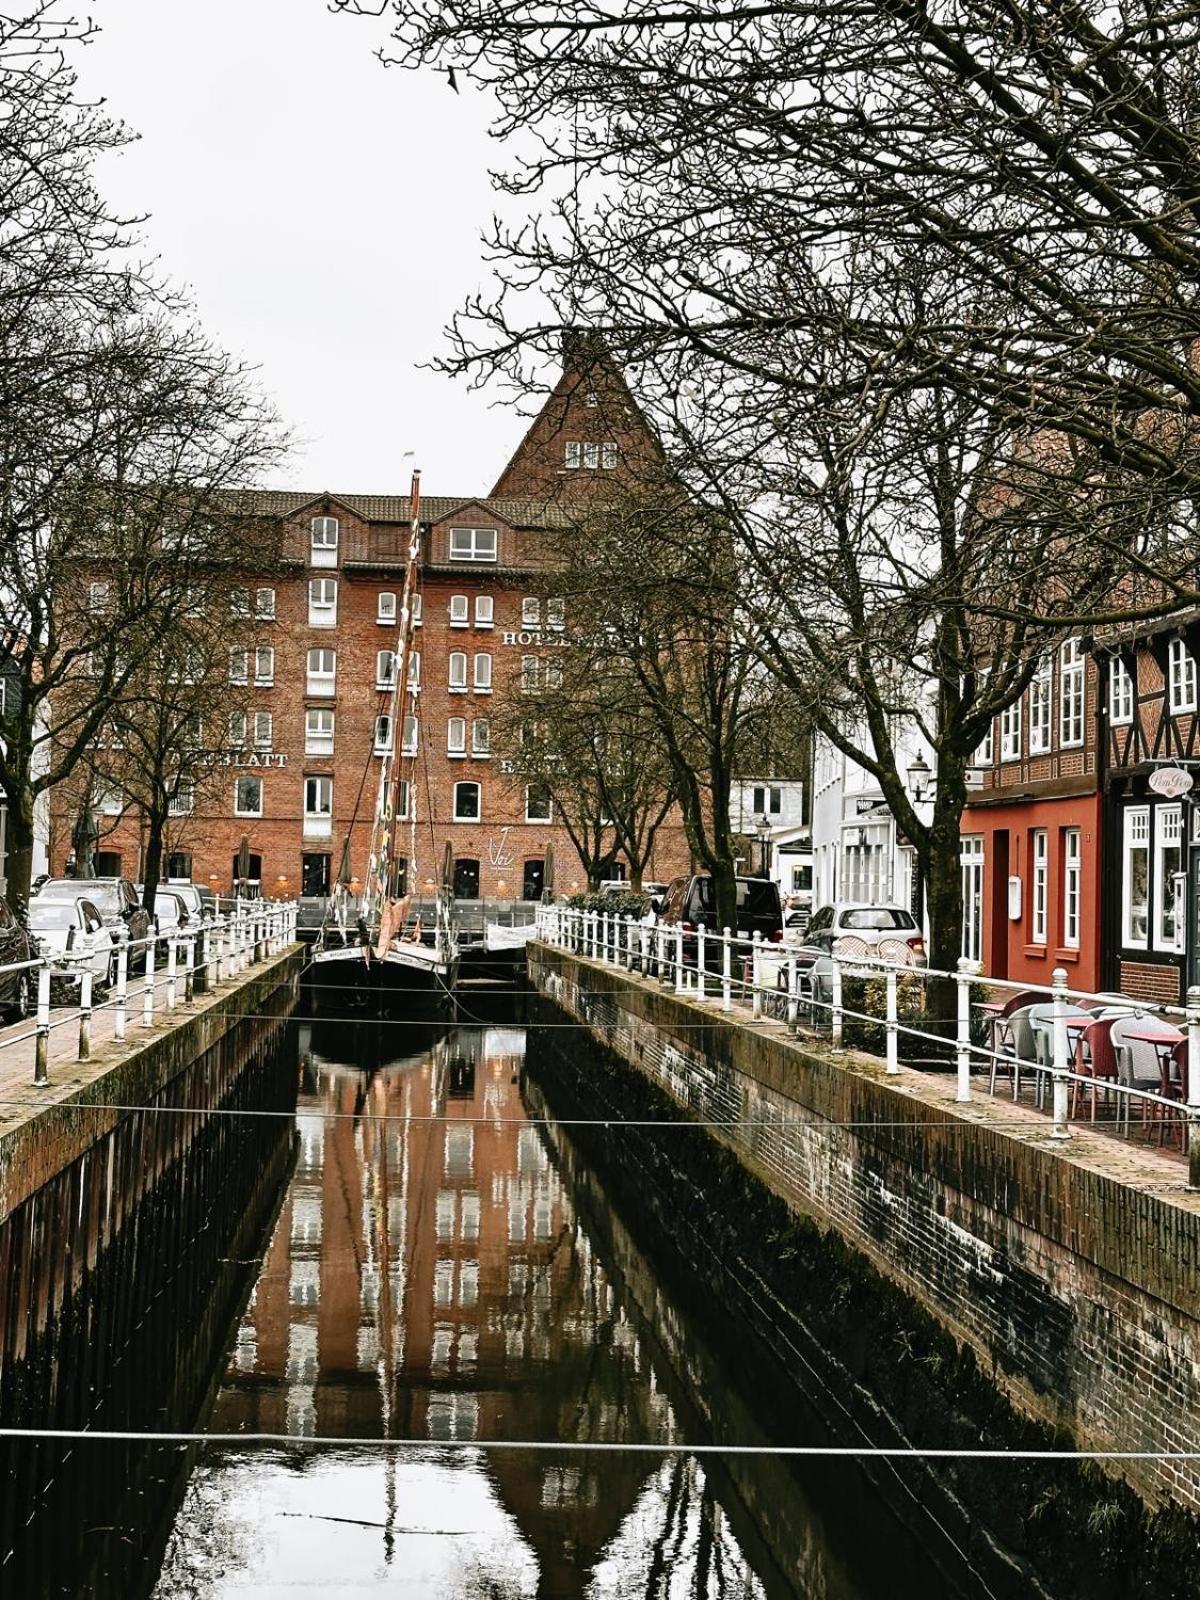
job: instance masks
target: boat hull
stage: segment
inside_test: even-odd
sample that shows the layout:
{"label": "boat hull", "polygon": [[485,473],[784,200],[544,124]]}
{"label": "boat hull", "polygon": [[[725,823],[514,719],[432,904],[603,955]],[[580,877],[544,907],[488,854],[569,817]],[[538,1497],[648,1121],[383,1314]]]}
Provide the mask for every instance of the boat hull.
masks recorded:
{"label": "boat hull", "polygon": [[305,986],[315,1010],[331,1015],[349,1007],[360,1010],[369,1004],[424,1017],[452,1014],[458,961],[447,962],[425,946],[393,947],[382,960],[358,946],[315,950],[305,973]]}

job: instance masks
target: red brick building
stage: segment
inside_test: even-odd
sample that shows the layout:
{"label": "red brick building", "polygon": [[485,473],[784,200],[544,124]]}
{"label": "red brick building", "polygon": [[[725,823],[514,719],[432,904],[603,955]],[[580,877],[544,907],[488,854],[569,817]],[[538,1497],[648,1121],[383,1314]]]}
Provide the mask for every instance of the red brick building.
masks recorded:
{"label": "red brick building", "polygon": [[1055,966],[1066,968],[1072,988],[1099,989],[1101,976],[1101,813],[1099,772],[1100,716],[1097,667],[1078,638],[1045,655],[1035,679],[1016,704],[997,719],[977,758],[979,784],[962,816],[961,845],[968,953],[981,960],[988,975],[1048,985]]}
{"label": "red brick building", "polygon": [[[391,728],[387,713],[409,534],[410,496],[255,491],[247,496],[251,515],[283,524],[283,568],[257,584],[251,572],[232,599],[255,618],[255,643],[231,656],[231,681],[244,686],[251,708],[224,729],[203,729],[204,744],[216,747],[217,781],[179,803],[168,833],[166,874],[229,890],[242,837],[249,838],[252,880],[268,896],[326,893],[337,876],[348,834],[350,873],[364,872],[379,775],[379,752],[391,738],[421,752],[398,842],[412,893],[431,892],[448,843],[460,898],[533,899],[541,893],[547,846],[553,842],[559,893],[584,886],[579,859],[543,795],[517,780],[492,748],[497,699],[535,682],[552,688],[572,622],[562,602],[548,597],[549,531],[562,524],[567,504],[606,492],[659,459],[659,448],[622,379],[583,338],[566,345],[563,374],[490,495],[442,495],[421,500],[421,612],[402,728]],[[141,877],[145,845],[135,812],[106,818],[98,870]],[[662,828],[650,877],[665,879],[688,868],[689,854],[679,824]],[[72,818],[62,810],[52,819],[51,870],[60,872],[69,853]]]}

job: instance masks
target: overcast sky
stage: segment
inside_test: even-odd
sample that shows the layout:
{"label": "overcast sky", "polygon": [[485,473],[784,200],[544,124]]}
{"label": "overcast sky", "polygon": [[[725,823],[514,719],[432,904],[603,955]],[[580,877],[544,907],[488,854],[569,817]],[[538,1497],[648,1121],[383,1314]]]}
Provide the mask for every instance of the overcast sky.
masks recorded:
{"label": "overcast sky", "polygon": [[441,329],[465,295],[487,279],[477,238],[494,207],[486,167],[497,164],[497,146],[486,137],[486,103],[470,91],[456,96],[444,78],[385,69],[372,54],[387,34],[380,20],[331,15],[320,0],[95,0],[101,37],[78,58],[81,81],[142,137],[101,172],[107,194],[132,211],[151,213],[144,234],[168,274],[189,286],[206,329],[225,346],[260,368],[263,384],[298,437],[288,486],[363,492],[404,492],[414,453],[428,493],[486,492],[524,431],[522,419],[457,381],[418,369],[442,348]]}

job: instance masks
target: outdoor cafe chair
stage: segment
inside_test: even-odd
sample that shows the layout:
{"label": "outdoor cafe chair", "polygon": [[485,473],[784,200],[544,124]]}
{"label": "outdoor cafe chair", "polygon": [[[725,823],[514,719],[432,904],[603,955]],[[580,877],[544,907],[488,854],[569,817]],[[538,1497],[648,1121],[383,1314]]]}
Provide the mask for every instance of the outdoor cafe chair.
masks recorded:
{"label": "outdoor cafe chair", "polygon": [[1019,1098],[1021,1068],[1023,1064],[1034,1065],[1036,1058],[1030,1016],[1034,1006],[1027,1004],[1015,1008],[997,1019],[991,1058],[989,1092],[994,1096],[997,1077],[1007,1073],[1011,1080],[1013,1101]]}
{"label": "outdoor cafe chair", "polygon": [[[1157,1035],[1172,1041],[1178,1038],[1178,1029],[1154,1016],[1135,1012],[1113,1019],[1112,1038],[1118,1065],[1118,1082],[1124,1086],[1156,1093],[1160,1092],[1162,1076],[1160,1065],[1159,1047],[1150,1039],[1126,1039],[1129,1032]],[[1130,1097],[1126,1096],[1123,1117],[1124,1128],[1128,1130],[1131,1115],[1129,1104]],[[1145,1102],[1140,1102],[1142,1118],[1145,1122]]]}
{"label": "outdoor cafe chair", "polygon": [[1095,1121],[1099,1084],[1116,1085],[1119,1075],[1117,1058],[1112,1039],[1115,1018],[1094,1020],[1084,1028],[1076,1040],[1073,1071],[1076,1075],[1073,1085],[1071,1116],[1076,1117],[1081,1091],[1089,1096],[1091,1121]]}

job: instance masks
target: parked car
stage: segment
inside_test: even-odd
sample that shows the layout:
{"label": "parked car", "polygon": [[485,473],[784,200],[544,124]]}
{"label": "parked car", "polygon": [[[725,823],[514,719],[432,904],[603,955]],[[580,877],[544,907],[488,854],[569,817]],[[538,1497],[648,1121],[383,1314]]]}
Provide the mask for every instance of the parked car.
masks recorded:
{"label": "parked car", "polygon": [[[28,933],[16,920],[6,902],[0,898],[0,966],[11,966],[30,960],[34,953]],[[37,975],[28,969],[19,972],[0,974],[0,1006],[4,1007],[9,1020],[22,1021],[29,1013]]]}
{"label": "parked car", "polygon": [[155,896],[154,914],[156,930],[160,937],[159,944],[165,948],[165,941],[171,937],[192,933],[199,928],[200,917],[192,918],[182,897],[172,888],[161,887],[157,890]]}
{"label": "parked car", "polygon": [[214,920],[218,912],[218,898],[207,885],[193,885],[194,890],[200,902],[204,917],[209,920]]}
{"label": "parked car", "polygon": [[78,987],[85,969],[91,969],[95,985],[110,986],[116,980],[117,944],[113,928],[105,923],[98,908],[87,898],[78,895],[73,899],[39,895],[31,900],[29,908],[29,932],[37,953],[50,958],[52,984],[61,987]]}
{"label": "parked car", "polygon": [[[169,891],[183,901],[192,923],[212,918],[214,903],[210,890],[205,892],[210,896],[207,911],[204,899],[198,887],[189,882],[177,881],[169,881],[159,884],[159,889]],[[139,897],[143,891],[138,885]]]}
{"label": "parked car", "polygon": [[859,955],[914,966],[924,966],[926,957],[924,940],[918,923],[910,910],[897,905],[839,902],[823,906],[813,913],[804,936],[804,944],[808,949],[828,955],[849,956]]}
{"label": "parked car", "polygon": [[[30,905],[53,901],[72,902],[82,896],[98,912],[116,943],[144,940],[152,934],[151,916],[141,904],[135,885],[123,876],[86,879],[51,878],[44,883]],[[144,955],[135,958],[144,961]]]}
{"label": "parked car", "polygon": [[[702,874],[674,879],[664,894],[658,920],[664,926],[679,926],[685,935],[683,952],[685,964],[696,959],[695,929],[701,924],[710,932],[719,933],[714,888],[710,875]],[[769,879],[738,877],[737,881],[736,933],[741,940],[750,940],[756,932],[767,943],[781,943],[783,939],[783,916],[779,887]],[[719,940],[713,939],[706,952],[706,966],[718,967],[721,961]]]}

